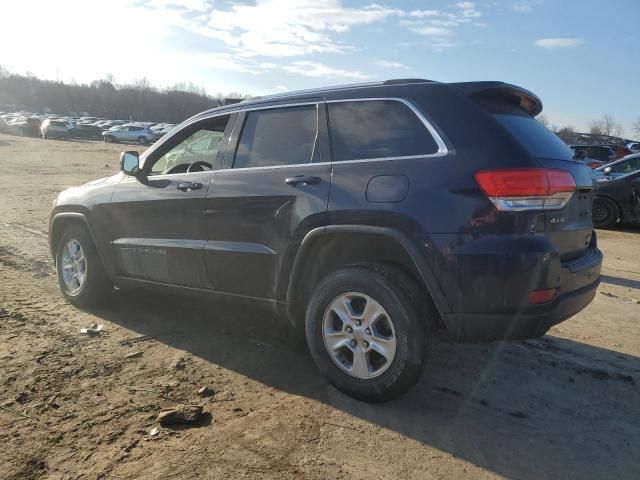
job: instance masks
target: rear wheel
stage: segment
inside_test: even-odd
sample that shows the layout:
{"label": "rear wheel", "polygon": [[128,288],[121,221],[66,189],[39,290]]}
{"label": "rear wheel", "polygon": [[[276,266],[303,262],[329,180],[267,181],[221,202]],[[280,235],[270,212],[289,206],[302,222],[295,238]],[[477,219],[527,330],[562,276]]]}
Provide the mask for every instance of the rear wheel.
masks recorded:
{"label": "rear wheel", "polygon": [[97,251],[86,228],[78,225],[74,225],[66,228],[57,244],[56,265],[59,284],[63,295],[69,302],[77,306],[87,306],[99,303],[113,290],[113,286],[105,273]]}
{"label": "rear wheel", "polygon": [[370,402],[386,401],[402,395],[420,379],[426,364],[431,342],[430,322],[435,320],[435,311],[429,307],[417,285],[403,273],[392,268],[379,266],[347,267],[326,277],[316,289],[309,304],[306,315],[306,337],[313,358],[317,366],[332,384],[342,391],[355,398]]}
{"label": "rear wheel", "polygon": [[593,202],[592,219],[594,227],[599,228],[609,228],[615,225],[619,218],[620,213],[617,204],[611,199],[604,197],[596,197]]}

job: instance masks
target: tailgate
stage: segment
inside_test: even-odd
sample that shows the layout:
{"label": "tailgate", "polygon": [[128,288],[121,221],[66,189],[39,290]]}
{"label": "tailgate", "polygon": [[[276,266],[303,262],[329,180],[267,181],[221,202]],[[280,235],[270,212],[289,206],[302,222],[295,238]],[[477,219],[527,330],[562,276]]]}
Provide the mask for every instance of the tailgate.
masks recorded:
{"label": "tailgate", "polygon": [[576,183],[576,190],[568,203],[562,210],[550,211],[545,214],[545,232],[552,243],[561,256],[562,262],[567,262],[586,254],[590,243],[593,229],[591,213],[594,191],[593,181],[591,177],[589,168],[578,162],[566,160],[558,160],[542,158],[537,158],[542,167],[566,170],[571,173]]}

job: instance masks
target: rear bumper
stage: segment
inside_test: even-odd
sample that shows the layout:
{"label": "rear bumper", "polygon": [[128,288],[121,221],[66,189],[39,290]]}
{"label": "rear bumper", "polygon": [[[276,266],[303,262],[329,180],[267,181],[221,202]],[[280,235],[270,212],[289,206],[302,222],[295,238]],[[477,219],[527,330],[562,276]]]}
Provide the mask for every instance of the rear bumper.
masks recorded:
{"label": "rear bumper", "polygon": [[[588,249],[583,256],[563,263],[559,255],[549,248],[543,237],[529,244],[517,239],[494,247],[495,239],[491,239],[490,248],[476,248],[463,245],[462,250],[451,252],[446,262],[441,261],[439,270],[444,292],[452,308],[447,312],[441,312],[441,316],[450,337],[456,341],[472,342],[541,337],[553,326],[571,317],[587,306],[594,297],[598,286],[603,256],[597,245],[597,238],[594,232]],[[556,296],[551,302],[543,304],[531,304],[528,299],[530,291],[557,288]]]}
{"label": "rear bumper", "polygon": [[591,284],[557,298],[551,305],[546,307],[545,310],[529,311],[525,308],[520,312],[491,314],[467,313],[451,313],[443,315],[445,323],[449,326],[449,332],[457,341],[466,342],[482,342],[498,340],[510,340],[540,337],[546,333],[551,327],[568,319],[586,307],[593,299],[600,281],[599,277]]}

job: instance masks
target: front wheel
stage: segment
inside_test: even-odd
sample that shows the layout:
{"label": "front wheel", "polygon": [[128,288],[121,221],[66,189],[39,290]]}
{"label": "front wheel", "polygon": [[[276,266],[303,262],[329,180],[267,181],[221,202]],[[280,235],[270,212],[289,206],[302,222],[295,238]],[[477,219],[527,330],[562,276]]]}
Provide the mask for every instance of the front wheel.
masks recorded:
{"label": "front wheel", "polygon": [[335,387],[354,398],[369,402],[378,402],[393,399],[403,394],[419,380],[424,370],[430,350],[432,335],[430,326],[435,320],[434,311],[416,284],[403,273],[392,268],[381,266],[347,267],[326,277],[315,290],[308,307],[305,322],[307,342],[314,361],[320,370]]}
{"label": "front wheel", "polygon": [[98,304],[113,290],[113,286],[106,275],[97,251],[87,230],[81,226],[73,225],[64,231],[57,245],[56,262],[57,274],[60,288],[63,295],[69,302],[77,306],[86,306]]}
{"label": "front wheel", "polygon": [[137,138],[139,146],[140,145],[146,145],[147,143],[147,139],[145,137],[141,136]]}
{"label": "front wheel", "polygon": [[616,224],[620,215],[619,209],[616,203],[609,198],[601,197],[596,197],[593,202],[592,219],[594,227],[599,228],[610,228]]}

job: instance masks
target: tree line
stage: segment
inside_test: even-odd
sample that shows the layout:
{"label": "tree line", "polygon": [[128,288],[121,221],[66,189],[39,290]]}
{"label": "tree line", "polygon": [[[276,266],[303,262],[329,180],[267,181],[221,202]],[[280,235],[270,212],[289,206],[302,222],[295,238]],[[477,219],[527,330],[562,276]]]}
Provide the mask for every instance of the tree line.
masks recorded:
{"label": "tree line", "polygon": [[117,84],[113,75],[108,75],[104,78],[87,84],[70,83],[40,79],[30,74],[22,75],[11,73],[0,65],[0,110],[25,110],[33,112],[48,112],[62,114],[86,112],[93,116],[134,121],[179,122],[195,114],[220,105],[237,101],[245,96],[237,93],[209,95],[204,89],[190,82],[183,82],[164,89],[155,88],[145,77],[128,84]]}

